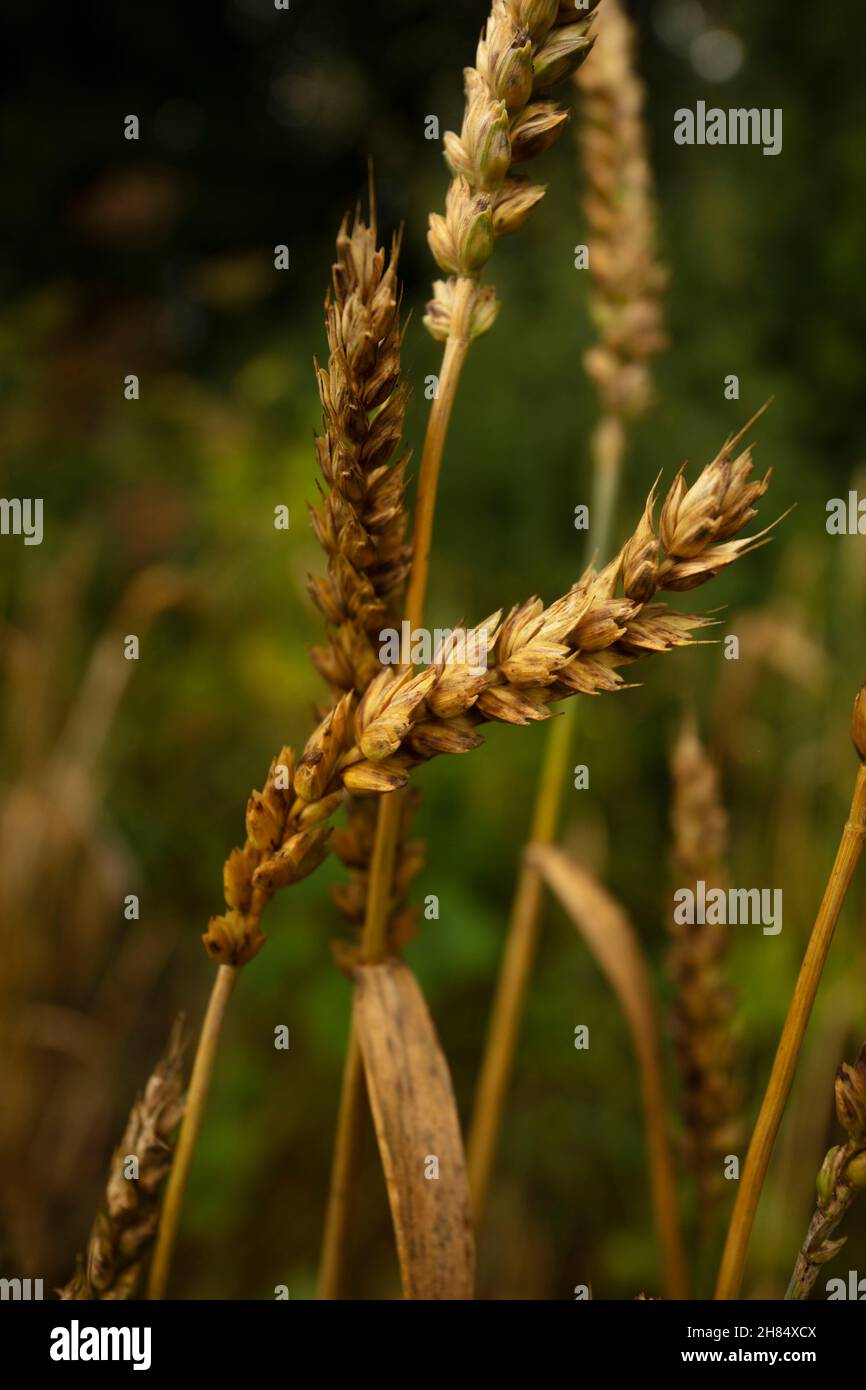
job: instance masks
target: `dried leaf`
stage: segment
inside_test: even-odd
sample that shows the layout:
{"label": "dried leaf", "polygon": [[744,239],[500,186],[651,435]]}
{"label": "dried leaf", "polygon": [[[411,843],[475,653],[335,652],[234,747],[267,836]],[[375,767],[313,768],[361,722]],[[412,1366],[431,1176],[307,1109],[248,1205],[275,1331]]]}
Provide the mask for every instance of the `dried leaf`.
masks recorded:
{"label": "dried leaf", "polygon": [[[405,1299],[472,1299],[475,1258],[468,1183],[461,1134],[449,1072],[421,991],[409,967],[395,958],[384,963],[359,966],[356,975],[355,1021],[361,1046],[369,1095],[393,1218]],[[425,1176],[425,1169],[434,1156],[438,1161],[438,1178]]]}

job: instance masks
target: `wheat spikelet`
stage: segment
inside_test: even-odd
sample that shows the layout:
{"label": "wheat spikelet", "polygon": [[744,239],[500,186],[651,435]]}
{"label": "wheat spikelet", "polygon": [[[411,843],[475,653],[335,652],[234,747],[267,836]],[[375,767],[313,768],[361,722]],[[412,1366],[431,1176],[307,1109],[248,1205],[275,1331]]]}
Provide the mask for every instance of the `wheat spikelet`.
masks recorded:
{"label": "wheat spikelet", "polygon": [[[724,964],[730,941],[726,927],[717,924],[681,925],[669,920],[672,943],[667,962],[677,990],[673,1011],[673,1031],[682,1084],[686,1160],[695,1175],[701,1221],[725,1190],[721,1159],[740,1143],[739,1094],[733,1075],[735,1048],[731,1025],[736,996],[724,981]],[[710,887],[726,887],[727,818],[720,797],[717,772],[690,719],[682,728],[671,754],[673,858],[679,882],[690,885],[701,879]]]}
{"label": "wheat spikelet", "polygon": [[636,71],[634,30],[620,0],[606,0],[599,10],[592,60],[579,68],[574,77],[582,95],[582,116],[578,136],[587,186],[584,205],[590,231],[590,268],[593,285],[590,306],[600,340],[584,356],[585,369],[598,390],[603,415],[627,421],[643,413],[652,400],[648,360],[665,346],[662,298],[669,277],[657,258],[656,210],[644,117],[645,92]]}
{"label": "wheat spikelet", "polygon": [[[338,233],[332,292],[326,299],[325,318],[329,349],[327,369],[316,366],[325,428],[316,441],[319,463],[327,489],[319,507],[311,510],[313,530],[328,558],[327,577],[309,579],[310,592],[329,626],[329,645],[311,650],[312,662],[329,685],[335,701],[352,690],[359,698],[381,668],[378,653],[381,630],[399,625],[401,596],[411,554],[404,542],[406,525],[405,478],[408,454],[394,460],[402,435],[407,393],[399,381],[403,328],[400,321],[401,288],[398,279],[399,238],[394,238],[389,259],[378,246],[372,184],[370,225],[365,224],[357,210],[350,230],[347,218]],[[368,800],[349,799],[346,826],[332,838],[332,849],[350,870],[349,882],[331,889],[339,910],[356,931],[362,927],[375,833],[376,811]],[[407,840],[417,796],[404,802],[387,931],[389,949],[398,949],[414,935],[416,913],[404,900],[410,882],[423,865],[423,843]],[[338,942],[333,946],[340,965],[348,969],[356,957],[355,943]]]}
{"label": "wheat spikelet", "polygon": [[[171,1138],[183,1115],[185,1102],[182,1065],[184,1048],[182,1014],[174,1021],[165,1051],[133,1107],[122,1138],[111,1159],[104,1204],[92,1226],[85,1258],[79,1258],[75,1274],[57,1293],[62,1300],[123,1300],[132,1298],[157,1227],[160,1188],[171,1164],[173,1149]],[[130,1154],[138,1159],[138,1179],[127,1178],[123,1173]]]}
{"label": "wheat spikelet", "polygon": [[691,643],[693,632],[707,625],[707,620],[651,601],[662,591],[687,591],[711,579],[730,563],[765,542],[767,533],[735,539],[737,533],[756,513],[754,504],[767,490],[770,474],[754,482],[750,449],[734,457],[738,437],[728,442],[689,489],[681,469],[664,500],[656,533],[654,485],[637,528],[615,559],[599,573],[591,566],[573,588],[547,608],[537,597],[515,607],[504,621],[494,613],[466,637],[466,648],[477,653],[486,635],[488,667],[448,659],[456,645],[456,632],[440,651],[437,663],[419,672],[382,668],[356,706],[352,692],[343,696],[315,730],[296,766],[287,751],[271,767],[264,793],[253,793],[248,806],[246,846],[233,852],[226,864],[226,914],[212,919],[202,940],[214,960],[224,965],[243,965],[263,944],[259,915],[274,891],[309,874],[327,854],[331,818],[348,794],[380,795],[405,787],[412,769],[436,754],[466,752],[482,743],[476,726],[491,721],[523,725],[550,717],[550,704],[572,695],[612,692],[623,684],[616,668]]}
{"label": "wheat spikelet", "polygon": [[405,388],[399,382],[402,335],[398,275],[399,238],[395,238],[388,259],[378,247],[374,214],[368,227],[357,212],[350,230],[347,217],[338,231],[332,293],[326,298],[325,317],[329,349],[327,369],[316,365],[325,428],[316,441],[319,466],[328,489],[319,507],[310,509],[313,530],[328,558],[328,576],[309,580],[310,593],[330,628],[329,646],[311,652],[313,663],[338,697],[352,688],[361,695],[379,668],[377,649],[380,629],[398,620],[401,591],[408,569],[409,551],[404,542],[406,519],[404,500],[407,455],[392,461],[402,437],[406,398]]}
{"label": "wheat spikelet", "polygon": [[[434,337],[444,342],[450,335],[479,336],[493,324],[498,308],[493,287],[474,290],[465,306],[457,282],[474,282],[491,256],[496,239],[521,227],[546,191],[513,170],[548,149],[562,133],[568,114],[546,95],[552,87],[572,73],[592,49],[591,27],[598,0],[589,0],[581,12],[564,0],[494,0],[478,45],[475,66],[464,69],[466,103],[461,133],[446,132],[442,143],[453,178],[447,193],[445,215],[431,214],[428,240],[436,262],[450,279],[436,282],[424,322]],[[466,311],[466,323],[454,323]]]}
{"label": "wheat spikelet", "polygon": [[866,1189],[866,1042],[853,1065],[843,1064],[836,1076],[835,1091],[837,1119],[847,1135],[846,1143],[832,1147],[826,1155],[817,1179],[818,1204],[799,1254],[786,1295],[787,1299],[805,1299],[812,1289],[820,1268],[835,1256],[845,1243],[845,1237],[832,1239],[833,1234],[860,1192]]}

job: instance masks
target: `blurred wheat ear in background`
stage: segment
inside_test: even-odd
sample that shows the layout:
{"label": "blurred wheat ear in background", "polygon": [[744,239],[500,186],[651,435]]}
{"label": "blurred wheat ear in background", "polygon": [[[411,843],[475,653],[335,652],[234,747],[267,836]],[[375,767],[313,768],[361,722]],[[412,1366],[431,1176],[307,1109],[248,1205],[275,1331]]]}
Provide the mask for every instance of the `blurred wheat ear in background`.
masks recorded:
{"label": "blurred wheat ear in background", "polygon": [[[725,1195],[724,1156],[736,1151],[742,1136],[741,1097],[735,1078],[736,1044],[732,1026],[737,996],[725,980],[724,969],[730,945],[729,928],[715,923],[678,925],[671,914],[668,924],[672,939],[667,964],[675,989],[672,1007],[672,1028],[681,1080],[680,1099],[685,1129],[684,1144],[686,1162],[694,1177],[699,1243],[704,1248],[711,1237],[716,1209]],[[718,771],[697,734],[694,716],[684,721],[671,753],[672,797],[671,822],[673,833],[672,862],[677,884],[691,887],[700,879],[710,888],[727,888],[726,854],[728,841],[728,819],[721,801]]]}
{"label": "blurred wheat ear in background", "polygon": [[[104,1203],[93,1225],[84,1258],[79,1257],[75,1274],[58,1293],[63,1300],[122,1300],[134,1298],[157,1226],[160,1188],[170,1166],[173,1152],[173,1135],[183,1116],[185,1101],[182,1064],[185,1047],[183,1015],[176,1018],[165,1051],[133,1107],[119,1145],[112,1156]],[[137,1162],[137,1172],[129,1171],[130,1158]]]}

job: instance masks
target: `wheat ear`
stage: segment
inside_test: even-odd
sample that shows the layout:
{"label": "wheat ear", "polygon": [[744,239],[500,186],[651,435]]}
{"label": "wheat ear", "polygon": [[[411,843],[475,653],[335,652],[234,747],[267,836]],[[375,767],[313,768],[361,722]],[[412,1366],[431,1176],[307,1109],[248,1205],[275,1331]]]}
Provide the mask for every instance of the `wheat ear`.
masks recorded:
{"label": "wheat ear", "polygon": [[821,1267],[834,1257],[845,1243],[846,1237],[832,1239],[833,1234],[860,1193],[866,1189],[866,1041],[853,1065],[843,1064],[836,1077],[835,1088],[836,1110],[838,1121],[847,1134],[846,1143],[832,1147],[826,1155],[817,1179],[817,1206],[798,1256],[785,1298],[799,1301],[808,1297]]}
{"label": "wheat ear", "polygon": [[[735,1045],[731,1026],[736,997],[723,976],[730,938],[725,928],[712,924],[687,927],[674,923],[672,916],[668,923],[672,938],[667,964],[676,989],[672,1013],[673,1035],[680,1073],[686,1160],[696,1179],[699,1217],[702,1229],[726,1187],[720,1170],[723,1156],[736,1149],[741,1137],[740,1096],[734,1077]],[[727,817],[721,801],[718,772],[697,733],[693,718],[683,724],[671,754],[673,861],[679,881],[687,884],[702,880],[711,887],[726,887]]]}
{"label": "wheat ear", "polygon": [[[326,620],[329,644],[312,650],[311,660],[328,684],[334,703],[350,691],[360,698],[381,668],[378,652],[382,629],[399,624],[403,589],[411,554],[406,542],[405,478],[409,455],[400,452],[407,392],[399,382],[401,345],[405,330],[400,319],[401,288],[398,279],[399,238],[394,240],[389,258],[378,246],[372,188],[370,226],[356,213],[350,230],[347,218],[338,233],[332,290],[324,309],[330,356],[326,369],[316,365],[325,426],[315,445],[326,490],[318,507],[311,509],[312,528],[328,559],[327,575],[309,580],[311,596]],[[375,813],[368,799],[348,802],[346,828],[335,833],[331,848],[350,870],[350,881],[331,890],[342,915],[359,931],[362,925],[375,831]],[[406,800],[399,838],[394,887],[386,928],[388,949],[397,950],[413,936],[416,915],[405,904],[406,890],[423,863],[423,846],[406,840],[414,803]],[[358,957],[358,943],[339,942],[335,949],[340,965],[349,975]]]}
{"label": "wheat ear", "polygon": [[855,698],[851,731],[859,762],[848,817],[842,831],[836,856],[811,934],[774,1059],[770,1077],[752,1135],[730,1223],[716,1287],[716,1299],[728,1300],[739,1296],[751,1232],[774,1144],[792,1085],[797,1063],[838,919],[866,842],[866,685]]}
{"label": "wheat ear", "polygon": [[[586,369],[598,389],[600,418],[590,440],[593,479],[588,554],[606,555],[621,473],[627,427],[649,406],[651,394],[648,361],[664,345],[661,298],[667,277],[657,258],[653,181],[643,114],[644,92],[636,73],[634,31],[619,0],[605,0],[598,13],[592,57],[574,73],[582,101],[578,138],[584,182],[584,210],[589,229],[592,313],[600,340],[584,357]],[[542,879],[533,862],[522,859],[479,1076],[467,1147],[476,1223],[483,1215],[520,1021],[539,934],[543,892]],[[538,784],[529,837],[532,843],[550,844],[555,840],[573,737],[577,705],[570,705],[551,729]]]}
{"label": "wheat ear", "polygon": [[655,533],[655,486],[637,528],[614,561],[598,574],[591,567],[569,592],[547,608],[536,598],[514,608],[500,628],[498,614],[479,626],[497,657],[486,670],[447,658],[417,675],[383,668],[356,707],[353,692],[347,692],[319,723],[298,762],[289,748],[271,763],[263,792],[252,792],[247,809],[245,846],[231,853],[223,871],[227,911],[211,919],[202,941],[218,969],[193,1067],[189,1101],[166,1194],[149,1286],[150,1298],[164,1297],[185,1186],[202,1117],[222,1023],[238,972],[265,944],[259,919],[276,890],[305,878],[327,857],[332,818],[349,794],[383,795],[406,787],[411,769],[438,753],[466,752],[482,743],[474,727],[486,721],[524,724],[549,717],[550,703],[574,694],[614,691],[622,683],[616,668],[687,643],[706,620],[651,602],[661,591],[686,591],[703,584],[767,537],[734,538],[755,514],[754,504],[767,490],[770,474],[753,482],[750,449],[734,457],[739,437],[727,443],[690,489],[681,469],[665,499]]}
{"label": "wheat ear", "polygon": [[284,786],[270,777],[264,794],[253,793],[248,818],[256,867],[238,850],[229,862],[239,875],[228,879],[229,911],[212,919],[202,941],[213,959],[229,968],[244,963],[250,934],[246,906],[307,874],[327,854],[328,823],[349,794],[379,796],[403,789],[415,768],[438,754],[467,752],[481,745],[478,727],[488,721],[524,725],[551,717],[551,705],[572,695],[610,693],[624,686],[618,668],[693,642],[692,634],[710,621],[654,601],[663,591],[684,592],[698,587],[768,539],[768,529],[746,538],[737,534],[756,513],[754,503],[766,493],[771,473],[754,480],[750,448],[736,454],[739,437],[729,441],[689,488],[681,469],[666,495],[656,530],[654,486],[636,529],[614,560],[599,573],[591,566],[569,591],[547,607],[537,597],[514,607],[503,622],[495,613],[467,635],[466,648],[478,651],[485,633],[489,665],[481,669],[470,659],[452,660],[461,632],[455,629],[432,665],[416,673],[383,667],[357,705],[349,692],[317,726]]}
{"label": "wheat ear", "polygon": [[[399,382],[402,335],[397,267],[399,239],[393,242],[389,257],[378,247],[371,181],[371,219],[368,227],[357,212],[351,225],[346,218],[338,234],[331,292],[325,302],[325,320],[329,352],[327,367],[315,366],[323,411],[323,430],[316,440],[318,462],[326,488],[319,506],[310,510],[313,529],[328,559],[326,576],[310,579],[310,594],[328,623],[328,645],[312,649],[311,660],[329,685],[333,704],[325,737],[343,738],[345,717],[354,697],[362,693],[379,666],[374,640],[380,629],[395,614],[408,563],[405,533],[405,456],[394,460],[402,435],[406,393]],[[205,935],[206,946],[218,967],[194,1061],[189,1102],[166,1195],[150,1282],[150,1298],[164,1297],[187,1178],[202,1120],[223,1021],[239,972],[265,944],[260,918],[275,891],[312,873],[328,852],[331,829],[325,822],[349,794],[338,788],[323,814],[290,818],[296,757],[293,748],[284,748],[272,762],[262,792],[254,791],[247,804],[245,844],[231,853],[224,866],[224,897],[229,910]],[[372,839],[368,808],[352,809],[348,825],[333,847],[357,874],[362,874],[361,858]],[[277,847],[281,855],[279,874],[260,874],[258,869]],[[407,848],[403,876],[407,883],[414,847]],[[349,884],[343,906],[347,908],[358,883]],[[400,930],[400,913],[395,909],[394,928]]]}
{"label": "wheat ear", "polygon": [[[159,1190],[172,1160],[172,1136],[184,1113],[183,1072],[182,1062],[185,1046],[182,1014],[173,1023],[166,1049],[130,1113],[121,1141],[112,1155],[104,1203],[92,1227],[85,1256],[78,1259],[75,1275],[57,1293],[62,1300],[125,1300],[133,1297],[157,1227]],[[132,1156],[138,1161],[137,1178],[128,1177],[125,1171]]]}
{"label": "wheat ear", "polygon": [[[592,48],[591,28],[598,0],[588,0],[580,19],[575,21],[575,7],[564,0],[494,0],[476,51],[476,65],[465,69],[465,106],[461,133],[446,132],[443,143],[452,178],[446,197],[445,215],[431,213],[428,240],[436,263],[449,279],[436,281],[423,323],[444,347],[437,392],[431,410],[421,458],[405,616],[413,629],[423,621],[439,472],[456,392],[471,342],[491,328],[499,308],[493,286],[478,283],[498,238],[522,226],[546,191],[514,171],[550,148],[562,132],[568,116],[547,94],[580,66]],[[392,865],[395,809],[388,824],[379,830],[378,869],[373,878],[365,930],[367,957],[380,958],[384,950],[382,920]]]}
{"label": "wheat ear", "polygon": [[[406,394],[399,382],[400,352],[404,330],[400,321],[401,290],[397,278],[399,240],[395,239],[388,260],[377,246],[375,207],[371,177],[369,227],[356,215],[350,231],[346,222],[338,234],[332,293],[325,302],[329,353],[327,368],[317,368],[323,411],[324,432],[317,438],[317,455],[327,491],[312,515],[313,529],[328,558],[327,576],[309,581],[311,593],[329,628],[329,645],[312,650],[312,661],[329,685],[334,702],[351,692],[360,697],[380,668],[377,648],[382,629],[399,622],[401,593],[411,551],[404,544],[406,455],[394,460],[402,434]],[[341,1098],[318,1281],[320,1298],[339,1297],[344,1279],[351,1177],[355,1169],[364,1107],[363,1065],[353,1018]],[[338,908],[359,935],[363,925],[376,825],[376,808],[369,798],[348,798],[346,827],[335,832],[330,845],[350,871],[349,881],[331,889]],[[393,891],[384,928],[390,951],[399,949],[415,932],[415,912],[404,901],[409,884],[423,863],[423,845],[407,840],[416,798],[406,797],[397,829]],[[351,977],[360,954],[359,939],[332,944],[339,966]]]}

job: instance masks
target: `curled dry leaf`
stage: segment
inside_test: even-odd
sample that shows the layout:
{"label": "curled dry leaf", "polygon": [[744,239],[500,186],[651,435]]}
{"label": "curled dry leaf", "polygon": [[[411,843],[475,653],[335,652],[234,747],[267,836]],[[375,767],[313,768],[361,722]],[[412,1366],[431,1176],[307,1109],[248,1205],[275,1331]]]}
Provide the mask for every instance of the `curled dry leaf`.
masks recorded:
{"label": "curled dry leaf", "polygon": [[[404,1293],[406,1299],[472,1299],[475,1258],[468,1183],[461,1134],[449,1072],[425,1001],[413,974],[405,964],[394,958],[380,964],[360,965],[356,971],[355,1022],[362,1051],[365,1074],[394,1225]],[[438,1178],[426,1177],[425,1169],[433,1157],[438,1161]]]}

